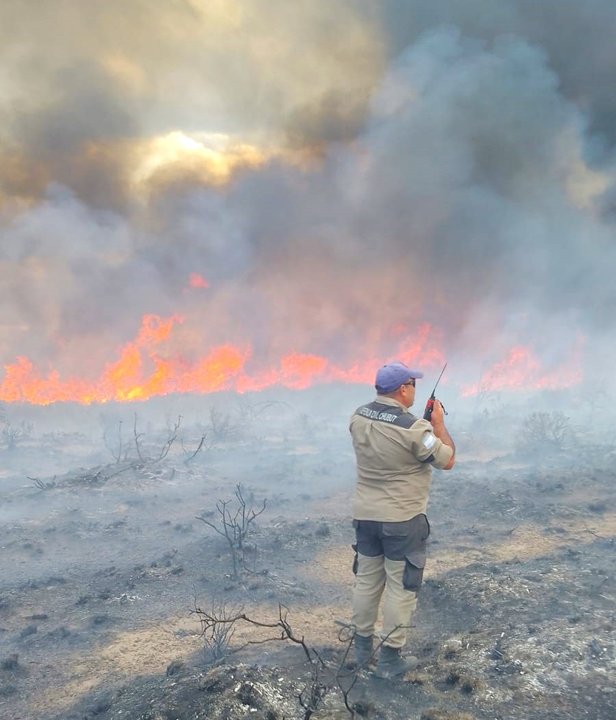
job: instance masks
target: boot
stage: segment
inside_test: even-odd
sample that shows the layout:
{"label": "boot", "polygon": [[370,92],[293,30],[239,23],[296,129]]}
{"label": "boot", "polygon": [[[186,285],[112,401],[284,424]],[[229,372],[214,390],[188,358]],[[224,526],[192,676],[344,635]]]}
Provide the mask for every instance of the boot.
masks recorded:
{"label": "boot", "polygon": [[367,667],[372,659],[373,647],[373,636],[362,636],[355,633],[353,641],[355,660],[358,668]]}
{"label": "boot", "polygon": [[402,657],[400,653],[401,649],[383,645],[381,649],[375,673],[378,678],[392,678],[403,675],[407,672],[416,668],[419,662],[417,658],[413,656]]}

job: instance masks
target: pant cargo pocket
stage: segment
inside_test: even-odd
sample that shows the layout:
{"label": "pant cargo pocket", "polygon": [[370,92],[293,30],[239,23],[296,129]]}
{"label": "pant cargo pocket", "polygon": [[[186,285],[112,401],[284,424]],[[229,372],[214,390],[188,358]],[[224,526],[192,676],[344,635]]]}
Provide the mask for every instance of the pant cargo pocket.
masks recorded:
{"label": "pant cargo pocket", "polygon": [[418,592],[422,583],[426,557],[418,553],[413,553],[413,554],[405,556],[405,567],[403,575],[403,586],[406,590]]}

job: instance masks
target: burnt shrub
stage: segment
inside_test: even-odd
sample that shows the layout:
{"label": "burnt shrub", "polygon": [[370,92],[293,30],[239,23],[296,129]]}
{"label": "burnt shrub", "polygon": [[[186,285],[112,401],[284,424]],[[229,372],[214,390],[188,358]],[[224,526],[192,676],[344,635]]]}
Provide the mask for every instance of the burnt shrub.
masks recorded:
{"label": "burnt shrub", "polygon": [[523,455],[542,453],[542,455],[562,452],[571,441],[573,437],[569,418],[561,411],[553,411],[551,412],[534,412],[525,417],[517,432],[515,440],[515,449],[518,454]]}
{"label": "burnt shrub", "polygon": [[328,537],[332,534],[329,526],[326,522],[321,522],[314,532],[317,537]]}

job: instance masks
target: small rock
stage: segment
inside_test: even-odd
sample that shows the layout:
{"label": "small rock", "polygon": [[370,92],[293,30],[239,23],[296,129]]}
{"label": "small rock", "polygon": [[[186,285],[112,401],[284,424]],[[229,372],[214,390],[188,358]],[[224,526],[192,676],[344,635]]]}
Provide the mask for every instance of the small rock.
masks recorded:
{"label": "small rock", "polygon": [[184,667],[184,663],[180,660],[174,660],[167,666],[166,671],[166,675],[169,677],[174,675],[180,672]]}
{"label": "small rock", "polygon": [[451,658],[462,651],[463,647],[463,642],[458,638],[449,638],[443,645],[443,652],[446,659]]}
{"label": "small rock", "polygon": [[0,668],[4,670],[16,670],[19,666],[19,657],[17,653],[13,653],[9,655],[4,659],[0,663]]}
{"label": "small rock", "polygon": [[30,625],[29,625],[21,631],[19,637],[22,638],[22,639],[37,633],[38,629],[36,625],[32,624]]}

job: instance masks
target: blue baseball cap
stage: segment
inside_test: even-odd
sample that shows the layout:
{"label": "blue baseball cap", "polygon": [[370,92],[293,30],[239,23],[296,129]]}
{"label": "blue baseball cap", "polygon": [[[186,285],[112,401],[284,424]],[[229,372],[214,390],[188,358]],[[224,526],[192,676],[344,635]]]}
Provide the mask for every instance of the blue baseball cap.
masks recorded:
{"label": "blue baseball cap", "polygon": [[375,388],[379,394],[387,394],[392,392],[411,379],[419,379],[423,377],[423,373],[419,371],[410,369],[403,362],[395,361],[382,366],[377,372],[375,382]]}

